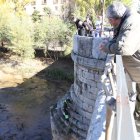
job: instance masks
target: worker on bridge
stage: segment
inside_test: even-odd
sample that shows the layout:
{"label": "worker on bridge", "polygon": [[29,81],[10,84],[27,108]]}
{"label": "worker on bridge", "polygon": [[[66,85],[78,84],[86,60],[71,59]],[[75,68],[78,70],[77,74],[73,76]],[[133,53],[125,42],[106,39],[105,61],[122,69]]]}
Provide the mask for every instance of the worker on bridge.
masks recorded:
{"label": "worker on bridge", "polygon": [[100,50],[106,52],[110,54],[113,54],[122,55],[123,63],[126,70],[130,76],[132,80],[133,81],[137,83],[136,87],[137,91],[136,103],[135,107],[134,116],[135,120],[136,120],[140,121],[140,15],[138,12],[130,11],[123,3],[119,2],[113,2],[113,4],[109,5],[107,9],[106,13],[109,23],[113,26],[114,30],[114,36],[112,40],[110,41],[106,41],[101,44],[100,45]]}

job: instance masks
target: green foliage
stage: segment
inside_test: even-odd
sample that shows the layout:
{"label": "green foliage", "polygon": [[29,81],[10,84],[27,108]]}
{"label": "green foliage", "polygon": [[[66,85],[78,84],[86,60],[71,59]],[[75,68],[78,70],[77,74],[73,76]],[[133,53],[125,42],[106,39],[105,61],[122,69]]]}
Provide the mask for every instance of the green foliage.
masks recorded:
{"label": "green foliage", "polygon": [[26,15],[25,12],[24,7],[25,9],[25,5],[33,1],[34,0],[10,0],[10,1],[13,6],[13,8],[17,16],[21,17]]}
{"label": "green foliage", "polygon": [[22,57],[33,57],[34,55],[34,47],[42,47],[46,49],[49,46],[53,44],[53,48],[58,46],[67,48],[65,54],[69,54],[67,53],[70,52],[72,44],[72,38],[74,31],[75,28],[70,23],[66,23],[61,19],[58,17],[50,15],[50,13],[49,9],[45,9],[46,11],[46,16],[44,17],[38,17],[39,13],[35,11],[33,17],[33,21],[35,21],[34,24],[31,20],[27,15],[22,14],[18,14],[17,15],[18,11],[15,11],[15,5],[13,5],[13,2],[18,5],[16,0],[11,3],[7,3],[3,4],[2,5],[0,9],[0,43],[2,42],[6,42],[8,48],[13,52]]}
{"label": "green foliage", "polygon": [[71,45],[69,46],[64,47],[66,48],[63,54],[65,58],[66,57],[70,55],[68,54],[70,54],[72,50],[72,46]]}
{"label": "green foliage", "polygon": [[35,0],[0,0],[0,5],[3,5],[1,6],[6,5],[10,5],[10,6],[16,14],[17,16],[21,17],[26,15],[26,13],[24,9],[26,5]]}
{"label": "green foliage", "polygon": [[52,42],[54,46],[52,47],[57,47],[58,44],[61,47],[63,47],[71,44],[72,33],[73,33],[71,29],[70,30],[70,25],[63,22],[64,21],[59,18],[54,16],[49,17],[51,16],[47,16],[41,20],[43,21],[41,22],[39,22],[35,23],[34,32],[34,44],[35,48],[37,47],[41,48],[45,48],[51,44]]}
{"label": "green foliage", "polygon": [[11,41],[12,45],[9,46],[9,47],[12,51],[20,56],[25,58],[29,58],[34,57],[34,50],[32,46],[33,46],[33,28],[31,20],[28,18],[24,18],[26,17],[22,18],[22,20],[18,19],[17,19],[13,22],[11,24],[11,32],[13,39]]}
{"label": "green foliage", "polygon": [[131,6],[132,2],[132,0],[121,0],[125,5],[130,6]]}
{"label": "green foliage", "polygon": [[[66,47],[71,48],[69,47],[72,43],[73,27],[69,24],[64,23],[64,21],[59,18],[59,17],[47,15],[43,18],[42,19],[38,18],[38,14],[35,10],[34,14],[36,12],[34,15],[33,21],[37,21],[33,23],[30,19],[30,18],[24,15],[25,16],[17,16],[17,15],[13,9],[13,6],[6,4],[2,6],[1,5],[0,14],[0,42],[6,42],[8,48],[13,52],[22,57],[33,57],[34,55],[34,47],[43,48],[47,48],[50,44],[52,45],[53,43],[53,47],[58,47],[56,46],[62,47]],[[66,50],[70,50],[71,49],[68,49]],[[4,12],[5,14],[2,13]]]}
{"label": "green foliage", "polygon": [[54,80],[65,80],[69,82],[73,82],[74,78],[74,77],[73,73],[69,73],[62,71],[64,70],[58,69],[51,69],[53,70],[48,70],[46,74],[46,77],[49,78],[53,79]]}
{"label": "green foliage", "polygon": [[[8,23],[10,23],[13,16],[13,12],[12,14],[11,9],[9,5],[2,5],[0,9],[0,41],[1,43],[5,42],[7,45],[7,43],[10,44],[12,37],[10,24]],[[6,14],[3,14],[4,13]]]}
{"label": "green foliage", "polygon": [[[3,43],[3,42],[10,43],[11,38],[12,40],[12,34],[11,36],[10,30],[11,30],[8,24],[4,24],[7,22],[8,23],[6,18],[0,15],[0,42]],[[1,13],[1,12],[0,11],[0,13]]]}
{"label": "green foliage", "polygon": [[67,43],[66,36],[68,32],[68,29],[66,24],[59,18],[54,16],[55,17],[47,18],[44,20],[49,22],[45,22],[47,28],[46,33],[47,45],[49,45],[49,42],[52,41],[59,40],[59,43],[60,41],[62,45],[66,43]]}
{"label": "green foliage", "polygon": [[34,25],[34,47],[37,48],[45,48],[46,46],[46,34],[47,36],[46,31],[46,27],[44,22],[43,21],[41,22],[36,22]]}
{"label": "green foliage", "polygon": [[[22,57],[33,57],[34,53],[34,51],[32,47],[33,41],[33,32],[32,22],[29,18],[24,16],[22,18],[15,15],[14,11],[12,10],[11,5],[5,4],[6,5],[2,5],[0,11],[0,41],[6,42],[8,48],[13,52]],[[6,14],[3,14],[4,13]]]}
{"label": "green foliage", "polygon": [[94,6],[94,0],[76,0],[75,3],[76,1],[77,8],[75,12],[75,15],[81,18],[86,16],[88,12],[89,13],[95,15]]}
{"label": "green foliage", "polygon": [[39,11],[35,10],[32,15],[32,19],[34,22],[38,22],[36,21],[40,22],[41,20],[41,16]]}
{"label": "green foliage", "polygon": [[52,13],[51,9],[49,7],[45,7],[44,10],[45,14],[47,15],[51,15]]}
{"label": "green foliage", "polygon": [[6,2],[6,0],[0,0],[0,5]]}
{"label": "green foliage", "polygon": [[65,3],[61,8],[62,14],[62,18],[63,18],[65,22],[67,22],[71,21],[71,19],[73,16],[73,14],[75,10],[75,0],[71,0],[70,3]]}
{"label": "green foliage", "polygon": [[[76,12],[75,16],[76,15],[79,17],[85,17],[87,13],[90,13],[94,15],[94,16],[96,15],[100,15],[102,14],[103,6],[103,0],[75,0],[76,4],[77,4],[77,8],[75,14]],[[130,5],[132,2],[132,0],[121,0],[123,3],[129,6],[130,6]],[[104,0],[105,2],[105,10],[106,8],[109,4],[113,2],[112,0]]]}

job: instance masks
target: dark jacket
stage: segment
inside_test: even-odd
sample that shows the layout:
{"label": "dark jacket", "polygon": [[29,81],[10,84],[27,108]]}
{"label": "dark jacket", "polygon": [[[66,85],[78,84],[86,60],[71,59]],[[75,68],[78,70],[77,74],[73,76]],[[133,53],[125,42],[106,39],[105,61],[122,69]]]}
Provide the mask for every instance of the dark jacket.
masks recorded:
{"label": "dark jacket", "polygon": [[136,13],[126,12],[122,18],[121,21],[120,25],[115,30],[115,35],[113,39],[106,45],[107,51],[107,53],[114,54],[119,54],[123,56],[127,56],[134,57],[139,60],[140,60],[140,14]]}
{"label": "dark jacket", "polygon": [[123,63],[125,69],[133,81],[140,83],[140,14],[136,13],[132,13],[126,12],[121,20],[121,22],[119,26],[115,30],[114,34],[114,38],[106,45],[107,51],[108,53],[113,54],[118,54],[122,55]]}

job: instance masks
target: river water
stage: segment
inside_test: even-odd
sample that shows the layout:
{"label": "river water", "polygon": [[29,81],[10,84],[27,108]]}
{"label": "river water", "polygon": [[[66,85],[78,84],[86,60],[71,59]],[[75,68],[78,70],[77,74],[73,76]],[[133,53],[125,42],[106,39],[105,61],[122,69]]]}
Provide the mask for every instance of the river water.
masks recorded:
{"label": "river water", "polygon": [[[0,140],[52,140],[50,121],[50,108],[57,100],[63,96],[70,87],[71,83],[65,80],[58,80],[47,78],[46,73],[47,69],[53,69],[58,68],[62,69],[67,72],[73,72],[73,64],[71,60],[60,60],[60,61],[52,63],[44,67],[42,67],[40,71],[34,72],[30,77],[26,75],[26,79],[24,74],[20,75],[19,68],[17,71],[17,67],[12,68],[11,64],[5,62],[0,64],[0,120]],[[38,67],[39,65],[35,66]]]}

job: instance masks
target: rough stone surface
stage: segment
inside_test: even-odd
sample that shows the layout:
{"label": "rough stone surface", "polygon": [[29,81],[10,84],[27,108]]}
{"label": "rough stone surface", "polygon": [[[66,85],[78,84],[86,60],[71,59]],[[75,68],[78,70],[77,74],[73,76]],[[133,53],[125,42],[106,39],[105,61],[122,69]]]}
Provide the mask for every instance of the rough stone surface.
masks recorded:
{"label": "rough stone surface", "polygon": [[104,90],[102,90],[101,77],[104,71],[107,54],[104,53],[99,50],[99,45],[102,41],[102,38],[98,38],[86,37],[76,35],[74,38],[73,52],[72,52],[71,56],[74,62],[74,83],[66,95],[56,103],[56,105],[51,108],[51,123],[53,138],[53,140],[84,140],[87,138],[87,134],[92,116],[93,113],[95,109],[95,106],[96,98],[101,95],[99,93]]}
{"label": "rough stone surface", "polygon": [[85,140],[105,140],[105,125],[106,119],[105,121],[106,117],[105,118],[106,114],[106,110],[105,101],[106,95],[105,97],[104,91],[101,91],[98,95],[97,100],[96,98],[95,109],[92,116],[90,126],[88,132],[87,139]]}

